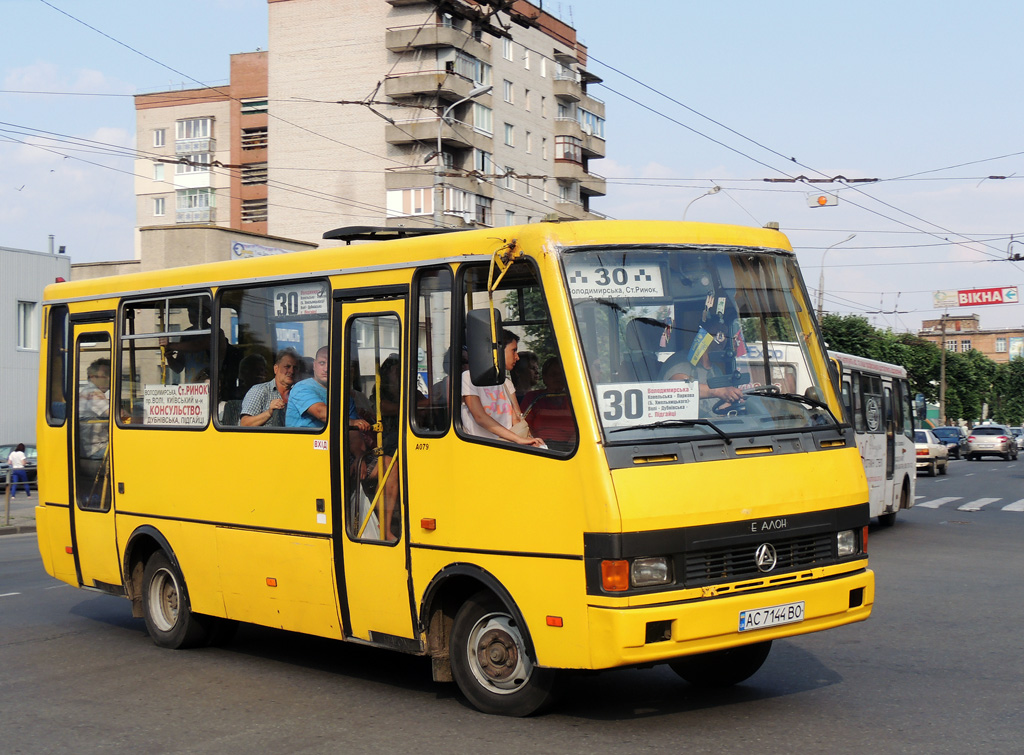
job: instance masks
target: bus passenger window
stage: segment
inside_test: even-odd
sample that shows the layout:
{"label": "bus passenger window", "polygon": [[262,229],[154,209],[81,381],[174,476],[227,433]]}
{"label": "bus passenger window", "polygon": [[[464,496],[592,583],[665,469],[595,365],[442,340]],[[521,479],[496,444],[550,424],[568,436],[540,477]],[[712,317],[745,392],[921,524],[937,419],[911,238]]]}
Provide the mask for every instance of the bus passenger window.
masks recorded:
{"label": "bus passenger window", "polygon": [[413,407],[411,418],[413,428],[421,435],[444,434],[451,425],[451,408],[452,382],[458,383],[466,361],[463,357],[452,358],[451,318],[452,274],[447,268],[423,271],[413,284],[416,295],[414,299],[416,327],[417,355],[416,389],[427,398],[423,406]]}
{"label": "bus passenger window", "polygon": [[[327,281],[315,280],[298,283],[282,283],[244,288],[222,289],[217,298],[217,320],[226,337],[219,340],[218,351],[221,369],[217,383],[217,426],[228,427],[281,431],[287,428],[321,430],[326,420],[326,383],[329,373],[329,321],[330,289]],[[292,392],[298,385],[299,389],[291,424],[288,420]]]}
{"label": "bus passenger window", "polygon": [[206,294],[192,294],[126,302],[122,307],[119,352],[120,375],[118,380],[119,424],[195,428],[204,428],[209,421],[212,366],[210,358],[212,334],[210,297]]}
{"label": "bus passenger window", "polygon": [[[497,386],[474,386],[467,371],[462,374],[460,423],[463,435],[515,445],[520,449],[539,448],[561,453],[571,452],[577,444],[578,434],[567,386],[562,359],[556,343],[547,305],[533,266],[524,259],[511,265],[492,298],[501,315],[504,331],[498,336],[506,367],[506,384]],[[488,307],[487,283],[488,265],[469,267],[461,280],[462,320],[467,311]]]}
{"label": "bus passenger window", "polygon": [[68,375],[69,362],[66,358],[68,347],[68,309],[66,305],[53,305],[48,314],[46,339],[48,356],[46,366],[47,374],[46,383],[47,387],[46,418],[50,426],[60,426],[64,424],[67,412],[67,399],[65,395],[65,386],[69,384]]}

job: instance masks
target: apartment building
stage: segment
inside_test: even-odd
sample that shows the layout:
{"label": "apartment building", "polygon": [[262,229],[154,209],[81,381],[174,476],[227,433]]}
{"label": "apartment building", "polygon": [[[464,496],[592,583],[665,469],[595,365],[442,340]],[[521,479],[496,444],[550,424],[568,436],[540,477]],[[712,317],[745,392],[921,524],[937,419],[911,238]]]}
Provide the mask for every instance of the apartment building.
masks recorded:
{"label": "apartment building", "polygon": [[587,52],[573,28],[525,0],[268,0],[270,51],[232,55],[230,85],[142,95],[136,99],[139,158],[136,186],[139,226],[206,224],[297,240],[318,241],[326,230],[343,225],[472,225],[499,226],[537,221],[546,217],[591,218],[590,200],[605,193],[605,180],[590,171],[590,162],[605,155],[605,107],[586,88],[599,80],[586,70]]}
{"label": "apartment building", "polygon": [[1024,328],[982,329],[979,314],[949,315],[943,318],[923,321],[921,329],[918,333],[919,337],[945,347],[948,351],[964,353],[971,351],[979,351],[997,363],[1006,363],[1017,357],[1024,357]]}

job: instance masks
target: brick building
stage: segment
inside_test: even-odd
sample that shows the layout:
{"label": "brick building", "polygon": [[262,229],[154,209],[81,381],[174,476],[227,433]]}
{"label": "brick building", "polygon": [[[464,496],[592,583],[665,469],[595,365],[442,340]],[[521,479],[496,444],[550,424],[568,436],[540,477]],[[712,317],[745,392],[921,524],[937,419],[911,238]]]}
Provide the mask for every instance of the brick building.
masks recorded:
{"label": "brick building", "polygon": [[[923,321],[918,336],[939,345],[945,340],[945,348],[949,351],[964,353],[970,351],[979,351],[997,363],[1006,363],[1015,357],[1024,356],[1024,328],[990,329],[981,329],[979,314],[961,315],[952,315],[937,319]],[[945,322],[945,333],[943,337],[943,318]]]}
{"label": "brick building", "polygon": [[605,193],[605,179],[590,172],[590,162],[605,155],[605,104],[587,93],[587,85],[599,80],[586,70],[587,52],[572,27],[525,0],[483,4],[457,0],[268,0],[269,51],[231,55],[231,82],[223,86],[137,96],[137,143],[145,155],[137,163],[138,226],[205,224],[317,243],[325,230],[344,225],[507,225],[538,221],[547,216],[591,219],[590,200]]}

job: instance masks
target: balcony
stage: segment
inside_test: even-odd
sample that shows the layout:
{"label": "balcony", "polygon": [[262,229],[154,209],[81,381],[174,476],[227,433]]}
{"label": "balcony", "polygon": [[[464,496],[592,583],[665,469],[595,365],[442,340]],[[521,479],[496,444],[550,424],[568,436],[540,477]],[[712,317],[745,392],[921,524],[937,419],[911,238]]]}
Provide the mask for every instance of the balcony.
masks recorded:
{"label": "balcony", "polygon": [[[476,84],[469,78],[450,72],[434,70],[391,75],[385,78],[385,94],[393,98],[400,98],[421,96],[440,97],[445,100],[455,101],[467,97]],[[481,97],[476,100],[486,103],[485,97]]]}
{"label": "balcony", "polygon": [[450,47],[460,50],[479,59],[488,59],[490,54],[489,46],[463,31],[452,27],[439,25],[429,26],[419,25],[389,28],[386,32],[386,48],[393,52],[400,53],[423,49]]}
{"label": "balcony", "polygon": [[606,196],[606,179],[602,176],[592,173],[587,173],[585,178],[580,181],[580,189],[581,195],[596,196]]}
{"label": "balcony", "polygon": [[199,139],[191,139],[179,140],[175,142],[175,153],[178,155],[184,155],[198,153],[216,152],[216,141],[211,138],[201,138]]}
{"label": "balcony", "polygon": [[582,126],[574,117],[556,117],[554,131],[556,136],[571,136],[580,139],[583,156],[589,158],[603,158],[606,153],[606,144],[604,139],[594,135]]}
{"label": "balcony", "polygon": [[[391,144],[427,143],[433,145],[437,143],[439,118],[401,121],[385,126],[385,140]],[[494,138],[476,132],[472,125],[458,121],[451,123],[443,123],[441,127],[441,138],[443,147],[458,149],[465,149],[476,147],[490,151]]]}
{"label": "balcony", "polygon": [[215,208],[208,207],[206,208],[197,208],[185,210],[176,210],[176,223],[181,224],[188,224],[203,223],[207,224],[215,222]]}
{"label": "balcony", "polygon": [[579,82],[572,78],[564,77],[556,77],[553,83],[553,92],[556,97],[573,102],[578,102],[584,95],[582,88]]}
{"label": "balcony", "polygon": [[560,159],[556,159],[554,163],[554,178],[576,182],[581,182],[587,178],[587,174],[582,165],[571,160]]}

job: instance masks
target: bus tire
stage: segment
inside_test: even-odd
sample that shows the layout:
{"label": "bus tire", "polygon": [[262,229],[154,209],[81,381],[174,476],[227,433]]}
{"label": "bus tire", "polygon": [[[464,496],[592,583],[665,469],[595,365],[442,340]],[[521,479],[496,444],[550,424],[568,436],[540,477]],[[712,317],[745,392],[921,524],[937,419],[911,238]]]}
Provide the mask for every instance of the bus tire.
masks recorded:
{"label": "bus tire", "polygon": [[895,511],[884,514],[878,514],[878,522],[881,527],[891,527],[895,525],[898,512]]}
{"label": "bus tire", "polygon": [[144,569],[142,594],[145,622],[149,633],[155,644],[161,647],[176,649],[194,647],[205,644],[208,639],[208,627],[203,617],[193,613],[190,608],[183,576],[164,551],[158,550],[151,555]]}
{"label": "bus tire", "polygon": [[537,712],[552,700],[556,671],[537,667],[527,653],[524,635],[508,608],[490,592],[482,591],[471,597],[461,606],[454,619],[450,642],[450,660],[453,677],[464,696],[478,710],[489,714],[521,717]]}
{"label": "bus tire", "polygon": [[767,657],[772,645],[772,640],[686,657],[668,663],[672,670],[690,684],[703,688],[725,688],[743,682],[760,669]]}

